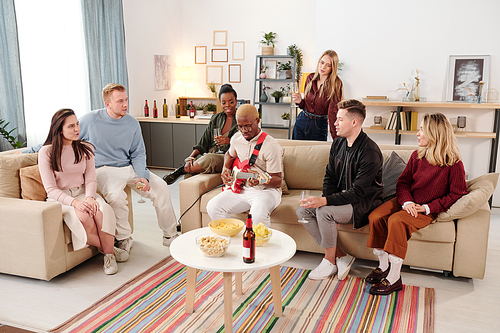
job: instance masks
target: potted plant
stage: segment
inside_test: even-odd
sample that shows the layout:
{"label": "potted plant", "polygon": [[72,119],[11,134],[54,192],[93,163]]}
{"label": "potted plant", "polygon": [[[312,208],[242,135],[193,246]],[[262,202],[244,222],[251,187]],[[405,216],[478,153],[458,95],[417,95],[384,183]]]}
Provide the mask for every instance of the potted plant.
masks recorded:
{"label": "potted plant", "polygon": [[292,69],[291,62],[292,61],[289,61],[285,63],[278,62],[277,68],[278,70],[278,79],[290,79],[292,78],[292,74],[291,67]]}
{"label": "potted plant", "polygon": [[280,102],[280,98],[285,94],[280,90],[276,90],[270,95],[275,98],[275,102],[278,103]]}
{"label": "potted plant", "polygon": [[200,103],[196,105],[195,104],[196,111],[196,115],[203,115],[205,107],[205,104],[201,103]]}
{"label": "potted plant", "polygon": [[265,79],[267,76],[266,72],[267,68],[268,67],[264,64],[262,64],[260,70],[260,77],[261,79]]}
{"label": "potted plant", "polygon": [[208,103],[205,107],[206,112],[209,114],[215,114],[216,110],[217,110],[217,106],[216,105],[212,103]]}
{"label": "potted plant", "polygon": [[290,90],[291,92],[290,84],[288,84],[284,87],[280,87],[280,89],[283,93],[283,103],[291,103],[291,99]]}
{"label": "potted plant", "polygon": [[272,32],[268,32],[270,33],[264,33],[263,38],[263,39],[258,42],[262,44],[262,55],[274,55],[274,44],[276,37],[276,33]]}
{"label": "potted plant", "polygon": [[214,82],[212,82],[208,84],[207,85],[208,88],[212,93],[213,98],[217,98],[217,94],[216,87]]}
{"label": "potted plant", "polygon": [[303,60],[303,56],[302,51],[296,44],[293,44],[288,46],[287,52],[289,56],[295,57],[296,63],[295,61],[296,71],[296,75],[295,77],[298,82],[300,82],[301,73],[302,73]]}
{"label": "potted plant", "polygon": [[281,117],[283,119],[284,127],[289,127],[290,118],[290,114],[286,112],[282,114]]}
{"label": "potted plant", "polygon": [[0,120],[0,133],[9,143],[13,148],[17,149],[22,147],[22,146],[27,142],[23,143],[17,140],[19,137],[19,135],[15,137],[10,134],[18,128],[13,128],[13,129],[9,131],[5,128],[10,124],[9,122],[5,123],[5,120],[1,119]]}

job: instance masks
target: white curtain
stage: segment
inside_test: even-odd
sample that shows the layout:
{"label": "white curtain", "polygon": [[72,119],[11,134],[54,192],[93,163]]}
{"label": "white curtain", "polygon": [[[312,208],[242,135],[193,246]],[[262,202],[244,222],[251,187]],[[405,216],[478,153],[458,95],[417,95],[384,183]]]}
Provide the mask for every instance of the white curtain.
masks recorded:
{"label": "white curtain", "polygon": [[90,111],[88,72],[83,32],[82,13],[80,0],[46,0],[42,1],[24,0],[15,0],[19,42],[24,99],[26,127],[28,146],[32,146],[44,142],[47,135],[52,115],[61,108],[72,108],[79,117]]}

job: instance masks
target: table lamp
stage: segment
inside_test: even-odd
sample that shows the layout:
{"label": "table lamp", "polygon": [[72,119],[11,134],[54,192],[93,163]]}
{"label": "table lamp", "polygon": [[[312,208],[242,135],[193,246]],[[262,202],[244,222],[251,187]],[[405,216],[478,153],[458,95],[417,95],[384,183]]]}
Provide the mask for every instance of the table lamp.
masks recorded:
{"label": "table lamp", "polygon": [[191,71],[189,66],[182,66],[177,69],[177,79],[179,80],[180,84],[184,84],[185,90],[185,95],[187,98],[187,94],[186,90],[188,82],[189,81],[191,80]]}

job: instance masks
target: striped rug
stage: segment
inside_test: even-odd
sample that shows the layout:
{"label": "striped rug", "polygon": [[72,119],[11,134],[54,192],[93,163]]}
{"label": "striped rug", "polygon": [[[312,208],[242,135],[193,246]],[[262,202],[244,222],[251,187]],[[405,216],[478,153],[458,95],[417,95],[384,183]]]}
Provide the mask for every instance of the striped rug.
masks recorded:
{"label": "striped rug", "polygon": [[[243,274],[243,296],[233,295],[233,310],[234,332],[419,332],[434,332],[434,289],[405,285],[402,291],[387,297],[373,296],[368,293],[369,287],[362,278],[349,277],[343,281],[333,278],[321,281],[307,280],[308,270],[281,266],[282,293],[284,316],[278,319],[274,315],[270,279],[268,269]],[[194,314],[184,313],[186,268],[171,257],[167,257],[94,304],[86,310],[49,332],[224,332],[222,273],[198,271]]]}

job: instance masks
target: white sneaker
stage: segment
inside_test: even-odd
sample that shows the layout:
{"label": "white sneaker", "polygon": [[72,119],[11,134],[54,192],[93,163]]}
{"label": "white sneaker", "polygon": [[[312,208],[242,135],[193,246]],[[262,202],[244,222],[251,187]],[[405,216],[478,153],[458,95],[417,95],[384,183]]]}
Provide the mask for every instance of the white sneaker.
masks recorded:
{"label": "white sneaker", "polygon": [[341,280],[345,279],[347,276],[353,263],[354,263],[355,259],[354,257],[348,254],[346,254],[346,256],[336,258],[336,264],[338,268],[338,279]]}
{"label": "white sneaker", "polygon": [[123,240],[118,241],[117,243],[117,247],[121,249],[127,251],[125,252],[130,252],[130,250],[133,244],[133,240],[132,237],[130,237]]}
{"label": "white sneaker", "polygon": [[128,260],[129,258],[129,253],[123,249],[115,247],[114,247],[113,251],[117,262],[124,262]]}
{"label": "white sneaker", "polygon": [[179,236],[179,234],[176,234],[172,236],[164,236],[163,239],[163,245],[168,247],[169,246],[170,246],[173,240]]}
{"label": "white sneaker", "polygon": [[104,266],[103,266],[105,274],[110,275],[117,273],[118,269],[118,268],[115,257],[113,254],[107,254],[105,255],[104,256]]}
{"label": "white sneaker", "polygon": [[334,275],[337,271],[337,266],[333,264],[328,260],[324,258],[323,259],[319,266],[317,266],[313,271],[312,270],[308,276],[309,279],[318,280],[326,279],[327,278],[332,275]]}

